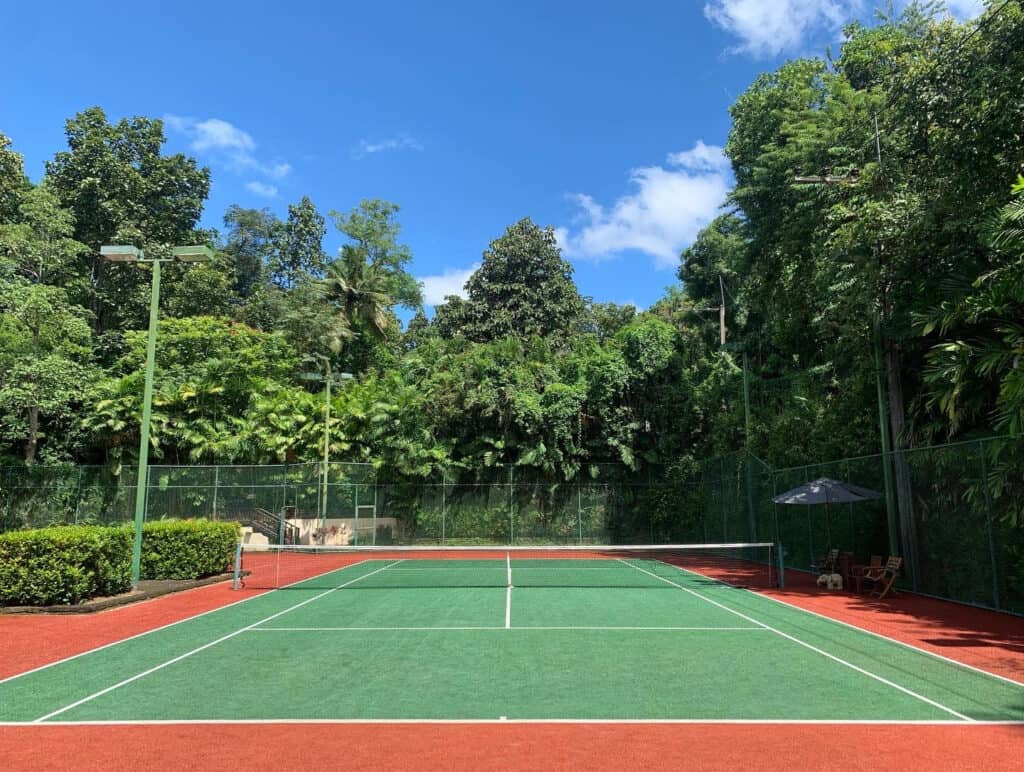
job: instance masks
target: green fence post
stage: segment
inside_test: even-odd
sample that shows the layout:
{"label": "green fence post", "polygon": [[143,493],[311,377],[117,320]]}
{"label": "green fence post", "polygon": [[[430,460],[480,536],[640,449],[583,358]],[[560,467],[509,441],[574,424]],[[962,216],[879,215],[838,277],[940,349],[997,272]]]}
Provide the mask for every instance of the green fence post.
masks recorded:
{"label": "green fence post", "polygon": [[443,546],[446,542],[446,472],[442,470],[441,498],[442,508],[441,535],[441,543]]}
{"label": "green fence post", "polygon": [[217,510],[219,486],[219,464],[214,467],[215,471],[213,499],[213,507],[212,505],[213,512],[212,516],[213,520],[217,520]]}
{"label": "green fence post", "polygon": [[509,481],[509,508],[510,526],[509,545],[515,544],[514,498],[513,479],[513,468],[510,464],[508,477]]}
{"label": "green fence post", "polygon": [[989,489],[987,470],[986,452],[984,440],[978,442],[981,460],[982,484],[984,490],[986,509],[986,526],[992,576],[993,603],[996,610],[1000,609],[1000,603],[998,573],[998,562],[996,556],[991,507],[991,493]]}
{"label": "green fence post", "polygon": [[355,541],[355,545],[359,546],[359,509],[358,484],[353,487],[354,521]]}
{"label": "green fence post", "polygon": [[582,492],[581,485],[577,482],[577,508],[578,530],[578,545],[583,545],[582,505]]}
{"label": "green fence post", "polygon": [[76,499],[74,515],[74,523],[78,525],[81,496],[82,467],[78,467],[78,471],[76,489]]}

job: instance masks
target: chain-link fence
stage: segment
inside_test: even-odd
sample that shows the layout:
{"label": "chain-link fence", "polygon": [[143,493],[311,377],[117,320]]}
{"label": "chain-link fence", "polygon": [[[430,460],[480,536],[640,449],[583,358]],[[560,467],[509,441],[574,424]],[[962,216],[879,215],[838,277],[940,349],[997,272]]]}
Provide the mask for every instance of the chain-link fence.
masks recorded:
{"label": "chain-link fence", "polygon": [[[575,479],[565,480],[525,467],[498,466],[476,471],[454,470],[422,478],[378,474],[371,464],[334,463],[255,466],[150,466],[144,511],[146,519],[203,517],[237,521],[271,543],[376,544],[534,544],[667,543],[684,537],[699,541],[699,482],[667,481],[661,473],[640,473],[612,464],[589,464]],[[6,467],[0,475],[0,530],[66,523],[123,523],[134,518],[136,479],[135,468],[49,467]]]}
{"label": "chain-link fence", "polygon": [[[687,477],[654,467],[638,473],[616,464],[588,465],[569,481],[530,467],[497,466],[482,470],[451,470],[421,479],[384,474],[364,463],[305,464],[266,466],[150,466],[145,511],[146,519],[201,517],[237,521],[247,529],[247,537],[272,543],[375,544],[629,544],[772,542],[781,545],[786,567],[804,570],[833,547],[864,563],[873,555],[902,554],[907,565],[901,583],[914,591],[1024,614],[1024,448],[1020,441],[996,438],[778,469],[747,453],[739,452],[706,461],[699,476]],[[135,468],[38,466],[0,467],[0,530],[68,523],[124,523],[134,518],[136,481]],[[880,498],[852,504],[797,506],[772,504],[773,496],[823,476],[877,491]],[[886,491],[886,463],[890,465],[891,491]]]}
{"label": "chain-link fence", "polygon": [[[866,563],[871,556],[902,555],[906,564],[899,584],[923,594],[1024,614],[1024,445],[1018,440],[995,438],[943,445],[781,469],[773,469],[753,456],[742,452],[706,461],[702,479],[704,505],[701,520],[703,541],[773,541],[781,546],[786,567],[805,571],[832,547],[851,554],[856,562]],[[850,504],[774,505],[773,496],[824,476],[877,491],[879,498]],[[886,491],[886,463],[891,464],[891,491]]]}

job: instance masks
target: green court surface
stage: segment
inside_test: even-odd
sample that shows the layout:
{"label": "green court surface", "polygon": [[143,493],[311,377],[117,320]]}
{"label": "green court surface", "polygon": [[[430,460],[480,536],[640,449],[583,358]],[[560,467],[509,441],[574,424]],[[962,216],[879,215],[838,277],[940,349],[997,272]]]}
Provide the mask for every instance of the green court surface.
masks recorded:
{"label": "green court surface", "polygon": [[752,593],[655,560],[555,559],[532,561],[369,560],[319,575],[315,580],[259,595],[239,592],[241,602],[0,683],[0,722],[31,722],[297,720],[511,720],[1017,721],[1024,721],[1024,687]]}

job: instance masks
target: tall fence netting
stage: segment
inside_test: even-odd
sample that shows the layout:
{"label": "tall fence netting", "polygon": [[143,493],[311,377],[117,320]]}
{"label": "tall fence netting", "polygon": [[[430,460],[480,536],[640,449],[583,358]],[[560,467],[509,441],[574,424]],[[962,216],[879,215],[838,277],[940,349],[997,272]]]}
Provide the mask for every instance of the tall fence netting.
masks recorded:
{"label": "tall fence netting", "polygon": [[[785,567],[803,571],[833,547],[864,563],[873,555],[901,554],[907,562],[901,585],[921,593],[1024,614],[1024,448],[1019,440],[996,438],[778,469],[743,451],[705,460],[697,475],[655,467],[637,472],[616,464],[592,464],[567,480],[527,467],[497,466],[483,470],[450,470],[416,478],[379,472],[373,465],[342,462],[251,466],[150,466],[143,516],[148,520],[201,517],[240,522],[247,539],[272,544],[519,544],[636,544],[773,542],[779,545]],[[135,514],[136,470],[130,466],[0,466],[0,531],[70,523],[129,523]],[[882,494],[877,499],[851,504],[793,506],[773,504],[773,496],[821,477],[849,482]],[[886,464],[899,473],[889,476],[901,489],[886,497]]]}

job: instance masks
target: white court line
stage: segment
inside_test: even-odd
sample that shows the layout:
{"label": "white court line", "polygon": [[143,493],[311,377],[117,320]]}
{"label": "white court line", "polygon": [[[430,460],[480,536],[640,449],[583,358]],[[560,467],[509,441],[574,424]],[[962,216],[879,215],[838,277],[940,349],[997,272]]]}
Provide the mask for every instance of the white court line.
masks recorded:
{"label": "white court line", "polygon": [[292,605],[276,613],[205,644],[94,693],[37,719],[32,723],[40,723],[70,710],[151,674],[267,622],[308,604],[325,596],[375,574],[385,570],[401,561],[396,561],[338,586],[331,588],[312,597]]}
{"label": "white court line", "polygon": [[[631,566],[635,569],[676,587],[726,611],[757,625],[761,626],[795,643],[819,654],[833,661],[928,704],[965,721],[974,722],[972,718],[956,711],[938,702],[845,660],[789,634],[783,632],[754,618],[740,612],[670,580],[636,566]],[[623,560],[621,561],[627,565],[632,565]]]}
{"label": "white court line", "polygon": [[396,725],[411,724],[438,725],[514,723],[519,724],[551,724],[555,725],[576,724],[624,725],[665,724],[688,725],[818,725],[822,726],[839,725],[901,726],[953,726],[966,727],[1001,726],[1024,726],[1024,720],[988,720],[966,721],[944,720],[840,719],[775,719],[655,718],[639,719],[631,718],[611,719],[577,718],[535,718],[495,719],[463,718],[456,719],[412,718],[375,719],[357,718],[327,719],[319,718],[278,718],[274,719],[164,719],[56,721],[46,723],[1,721],[0,727],[31,727],[35,728],[79,726],[218,725],[295,725],[302,724],[321,725]]}
{"label": "white court line", "polygon": [[771,632],[766,628],[722,628],[668,627],[645,628],[641,627],[568,627],[531,626],[514,628],[485,627],[481,625],[477,627],[453,628],[253,628],[245,632],[252,633],[343,633],[351,632],[362,633],[375,631],[386,633],[404,631],[424,633],[438,630],[459,632],[473,630],[493,631],[502,630],[595,630],[658,631],[662,630],[696,632],[734,633],[738,631],[758,633],[766,633]]}
{"label": "white court line", "polygon": [[[946,656],[882,634],[858,626],[802,607],[781,599],[755,592],[757,596],[784,606],[854,630],[929,656],[950,664],[1002,681],[1014,686],[1024,688],[1024,683],[1016,680],[951,658]],[[670,563],[663,563],[680,571],[714,581],[729,587],[738,587],[730,583],[688,570]]]}
{"label": "white court line", "polygon": [[[612,571],[623,570],[612,566],[603,565],[581,566],[555,565],[518,565],[514,568],[518,571],[570,571],[574,573],[578,571]],[[492,566],[486,565],[473,567],[464,565],[456,566],[439,566],[435,565],[428,568],[394,568],[397,573],[412,571],[433,571],[437,573],[446,573],[450,571],[474,571],[478,573],[489,570],[502,570],[498,565]]]}
{"label": "white court line", "polygon": [[[274,591],[291,587],[295,585],[363,564],[376,558],[365,558],[365,559],[316,575],[302,579],[284,586],[246,597],[232,603],[221,606],[156,627],[73,655],[56,660],[34,668],[5,677],[0,679],[0,685],[31,674],[45,670],[60,664],[65,663],[144,636],[211,614],[266,596]],[[131,609],[135,605],[127,605],[110,610],[114,612]]]}
{"label": "white court line", "polygon": [[512,572],[510,558],[510,553],[506,551],[507,583],[505,617],[505,629],[511,629],[511,605],[513,584],[512,583]]}

